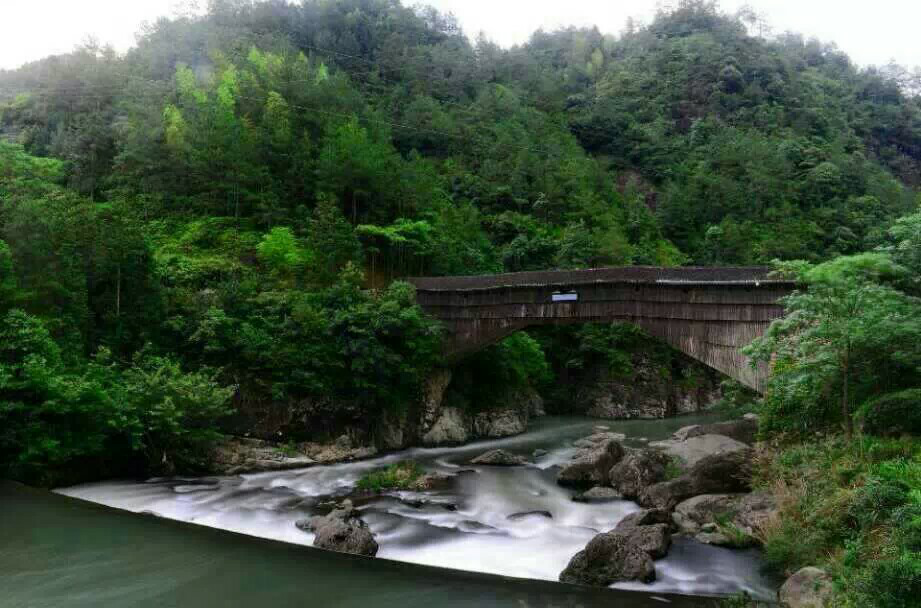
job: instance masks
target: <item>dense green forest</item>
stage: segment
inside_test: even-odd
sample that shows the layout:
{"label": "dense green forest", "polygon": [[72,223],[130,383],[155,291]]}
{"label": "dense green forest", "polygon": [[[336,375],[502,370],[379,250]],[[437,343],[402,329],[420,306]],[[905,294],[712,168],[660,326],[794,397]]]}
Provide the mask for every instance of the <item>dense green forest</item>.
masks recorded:
{"label": "dense green forest", "polygon": [[[764,40],[744,15],[725,15],[712,2],[685,2],[646,25],[609,36],[586,28],[535,33],[528,43],[505,51],[482,37],[471,43],[451,16],[382,0],[255,2],[212,1],[206,15],[162,19],[142,30],[136,47],[123,56],[93,44],[0,74],[0,127],[7,142],[0,149],[0,254],[8,363],[18,379],[24,353],[42,353],[48,375],[9,385],[18,414],[38,397],[62,402],[23,427],[7,424],[0,450],[20,477],[37,474],[80,456],[92,457],[111,439],[148,452],[149,463],[164,463],[160,437],[126,437],[106,404],[78,393],[87,390],[123,407],[117,393],[136,371],[156,369],[186,387],[182,400],[162,394],[164,424],[253,400],[334,399],[351,418],[404,407],[437,357],[438,329],[420,314],[400,277],[630,264],[745,264],[797,259],[815,262],[889,246],[894,219],[915,212],[921,163],[921,101],[887,73],[858,69],[836,48],[790,34]],[[537,381],[556,369],[639,346],[635,333],[590,327],[531,338],[520,334],[468,364],[493,384]],[[91,443],[79,434],[56,435],[72,416],[99,430]],[[152,432],[147,403],[119,412]]]}
{"label": "dense green forest", "polygon": [[[140,31],[137,46],[122,56],[95,43],[0,74],[0,420],[0,475],[49,484],[72,478],[72,471],[157,472],[194,469],[219,420],[249,401],[326,401],[330,423],[369,420],[406,407],[439,357],[440,329],[419,310],[403,277],[634,264],[780,264],[811,288],[787,302],[791,315],[751,348],[753,356],[776,361],[772,388],[762,407],[766,437],[808,437],[844,426],[849,432],[918,432],[921,377],[921,95],[889,69],[858,68],[836,47],[791,33],[767,38],[749,14],[728,15],[712,2],[688,0],[616,35],[575,28],[535,33],[527,43],[510,49],[464,34],[452,17],[392,0],[211,1],[206,14],[161,19]],[[465,364],[476,388],[546,382],[555,371],[594,358],[624,364],[623,352],[650,346],[632,330],[587,327],[513,336]],[[886,444],[884,460],[912,467],[913,483],[865,470],[866,478],[899,485],[903,524],[889,545],[878,543],[879,522],[845,522],[822,543],[847,543],[854,562],[887,546],[895,565],[872,584],[918,575],[919,453],[915,444]],[[789,565],[798,559],[775,547],[776,561]]]}

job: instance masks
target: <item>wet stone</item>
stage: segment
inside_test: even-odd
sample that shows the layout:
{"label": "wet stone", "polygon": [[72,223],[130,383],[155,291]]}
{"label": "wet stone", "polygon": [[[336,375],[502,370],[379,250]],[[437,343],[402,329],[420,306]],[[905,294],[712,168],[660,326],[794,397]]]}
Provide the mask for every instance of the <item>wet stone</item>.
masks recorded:
{"label": "wet stone", "polygon": [[576,502],[593,503],[601,503],[624,499],[623,496],[613,488],[601,486],[596,486],[586,491],[575,495],[571,499]]}
{"label": "wet stone", "polygon": [[512,514],[507,516],[507,520],[516,521],[532,517],[539,517],[549,519],[553,518],[552,514],[548,511],[544,510],[537,510]]}
{"label": "wet stone", "polygon": [[527,464],[527,460],[520,456],[513,454],[501,449],[496,449],[484,453],[470,461],[471,464],[479,465],[502,466],[515,466]]}

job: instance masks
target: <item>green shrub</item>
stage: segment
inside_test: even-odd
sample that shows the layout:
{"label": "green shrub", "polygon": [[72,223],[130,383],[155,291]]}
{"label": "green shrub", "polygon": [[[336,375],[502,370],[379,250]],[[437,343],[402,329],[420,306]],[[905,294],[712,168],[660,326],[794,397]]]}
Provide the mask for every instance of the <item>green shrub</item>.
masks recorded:
{"label": "green shrub", "polygon": [[720,399],[712,408],[728,418],[737,418],[756,410],[757,404],[759,397],[754,391],[737,381],[730,379],[722,381],[720,385]]}
{"label": "green shrub", "polygon": [[883,434],[895,432],[902,432],[916,434],[921,434],[921,389],[916,388],[888,394],[865,403],[858,411],[857,418],[866,433]]}
{"label": "green shrub", "polygon": [[665,472],[665,480],[672,480],[678,478],[684,473],[684,469],[682,461],[680,459],[673,457],[666,463]]}
{"label": "green shrub", "polygon": [[727,512],[716,515],[715,520],[719,533],[723,534],[729,541],[728,546],[736,548],[744,548],[752,546],[756,544],[756,540],[737,526],[732,520],[734,512]]}
{"label": "green shrub", "polygon": [[904,484],[882,480],[877,478],[871,478],[858,488],[850,505],[848,514],[855,523],[864,528],[869,528],[887,520],[895,509],[905,505],[909,499],[907,489]]}
{"label": "green shrub", "polygon": [[763,608],[769,606],[769,604],[755,601],[748,593],[743,592],[721,600],[714,604],[717,608]]}
{"label": "green shrub", "polygon": [[[881,478],[890,481],[902,483],[908,487],[910,491],[916,491],[921,490],[921,461],[903,457],[899,457],[895,459],[885,461],[877,465],[875,469],[876,474]],[[921,499],[916,499],[920,503]]]}
{"label": "green shrub", "polygon": [[893,528],[893,540],[901,545],[905,550],[917,553],[921,553],[921,500],[915,498],[914,502],[899,508],[894,511],[891,517],[891,521]]}
{"label": "green shrub", "polygon": [[415,482],[423,475],[422,469],[413,461],[405,461],[393,464],[382,470],[374,471],[363,476],[357,483],[357,488],[361,490],[377,492],[388,490],[404,489],[410,489]]}
{"label": "green shrub", "polygon": [[125,369],[113,363],[107,350],[101,349],[95,358],[64,365],[60,351],[42,321],[16,309],[7,314],[0,329],[0,474],[27,482],[48,485],[106,474],[123,474],[127,472],[167,473],[198,468],[203,462],[208,446],[219,437],[214,427],[228,411],[226,406],[234,390],[220,386],[212,371],[184,372],[175,360],[140,352]]}
{"label": "green shrub", "polygon": [[194,372],[183,372],[178,362],[142,351],[135,356],[131,366],[122,372],[111,389],[112,393],[126,410],[127,417],[123,424],[123,431],[130,434],[131,447],[145,456],[149,473],[171,474],[179,470],[193,471],[205,468],[208,448],[220,437],[215,425],[232,411],[227,407],[235,388],[221,386],[217,380],[217,371],[204,369]]}
{"label": "green shrub", "polygon": [[506,398],[523,389],[545,386],[552,377],[552,372],[539,342],[522,330],[469,357],[454,369],[451,398],[463,407],[475,412],[494,408]]}
{"label": "green shrub", "polygon": [[875,560],[867,565],[867,571],[857,579],[857,593],[861,601],[859,605],[869,608],[918,608],[921,604],[921,559],[917,553],[911,554],[906,552],[893,559]]}

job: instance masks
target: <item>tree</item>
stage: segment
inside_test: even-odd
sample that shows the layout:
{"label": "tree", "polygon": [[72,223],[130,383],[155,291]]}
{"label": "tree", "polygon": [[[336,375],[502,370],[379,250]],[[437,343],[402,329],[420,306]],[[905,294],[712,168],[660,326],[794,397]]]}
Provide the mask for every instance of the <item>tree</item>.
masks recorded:
{"label": "tree", "polygon": [[389,217],[392,192],[391,177],[398,168],[395,152],[390,144],[374,137],[369,131],[361,126],[356,117],[340,125],[331,125],[318,159],[317,179],[322,189],[342,202],[344,211],[354,225],[361,219],[371,218],[382,219]]}
{"label": "tree", "polygon": [[299,268],[308,263],[310,255],[302,249],[291,229],[287,227],[275,227],[268,233],[264,235],[257,248],[260,259],[275,274],[281,276],[288,276]]}
{"label": "tree", "polygon": [[898,219],[889,229],[887,243],[879,249],[890,254],[896,262],[909,270],[906,274],[903,281],[906,291],[917,296],[921,296],[921,211]]}
{"label": "tree", "polygon": [[110,435],[122,420],[104,385],[104,380],[94,373],[70,374],[65,370],[61,350],[51,337],[50,332],[40,320],[20,310],[12,310],[4,316],[0,325],[0,471],[16,479],[47,482],[64,473],[61,469],[80,459],[97,455],[103,451]]}
{"label": "tree", "polygon": [[[849,437],[853,432],[853,406],[888,384],[882,381],[886,374],[901,369],[916,371],[921,359],[921,300],[906,295],[887,283],[905,274],[905,269],[897,265],[885,254],[869,253],[839,258],[814,266],[804,262],[781,263],[779,272],[796,279],[804,287],[783,300],[788,315],[772,324],[764,336],[756,340],[745,351],[757,361],[774,363],[769,399],[782,415],[795,418],[798,403],[811,399],[820,399],[836,388],[838,393],[839,418]],[[827,424],[829,420],[811,421],[800,411],[802,424]]]}
{"label": "tree", "polygon": [[351,262],[356,264],[361,262],[361,245],[353,228],[343,215],[338,205],[332,197],[322,196],[314,210],[309,229],[310,240],[316,256],[316,261],[313,271],[320,283],[327,284],[333,281],[341,269]]}
{"label": "tree", "polygon": [[222,386],[218,381],[216,370],[204,369],[190,373],[183,372],[178,362],[170,358],[153,355],[149,352],[140,351],[110,390],[120,409],[128,413],[122,431],[128,434],[133,449],[144,454],[150,472],[170,474],[178,470],[192,470],[206,467],[206,448],[221,436],[215,429],[218,422],[231,412],[228,404],[237,387]]}
{"label": "tree", "polygon": [[9,247],[4,241],[0,240],[0,314],[4,314],[14,305],[17,295],[17,287],[16,278],[13,269],[13,264],[12,255]]}

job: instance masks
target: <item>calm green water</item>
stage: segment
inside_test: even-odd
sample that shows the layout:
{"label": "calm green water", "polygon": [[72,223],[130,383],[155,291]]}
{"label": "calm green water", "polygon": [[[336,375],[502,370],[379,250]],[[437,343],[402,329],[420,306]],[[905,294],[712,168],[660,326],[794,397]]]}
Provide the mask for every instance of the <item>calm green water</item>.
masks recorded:
{"label": "calm green water", "polygon": [[109,508],[0,481],[0,604],[1,608],[136,607],[343,607],[400,607],[508,606],[517,608],[546,607],[680,608],[714,606],[713,600],[609,590],[591,590],[550,583],[520,580],[342,555]]}

